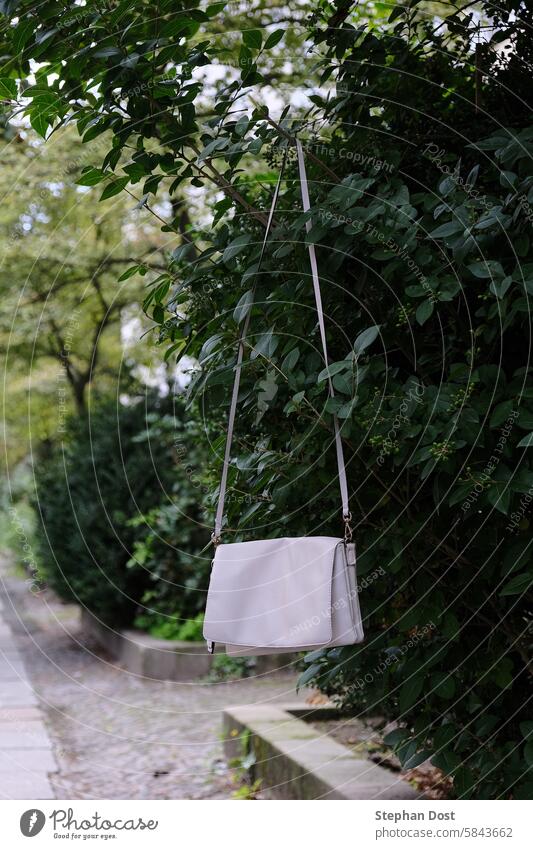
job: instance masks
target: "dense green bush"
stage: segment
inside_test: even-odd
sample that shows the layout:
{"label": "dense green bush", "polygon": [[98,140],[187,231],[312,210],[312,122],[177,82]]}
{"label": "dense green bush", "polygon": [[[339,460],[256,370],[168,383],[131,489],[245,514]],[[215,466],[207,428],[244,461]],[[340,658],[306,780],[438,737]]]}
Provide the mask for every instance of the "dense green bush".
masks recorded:
{"label": "dense green bush", "polygon": [[169,432],[173,432],[173,452],[175,461],[170,500],[155,507],[144,517],[132,520],[133,525],[140,525],[143,534],[134,544],[133,555],[128,564],[130,568],[142,567],[149,575],[148,585],[140,600],[141,605],[135,621],[137,627],[146,629],[154,636],[172,639],[201,640],[203,615],[212,554],[210,550],[210,526],[206,525],[203,503],[210,488],[211,472],[206,459],[209,455],[209,435],[206,429],[191,412],[183,410],[179,429],[169,416],[155,417],[148,430],[136,437],[137,441],[164,439]]}
{"label": "dense green bush", "polygon": [[[473,101],[477,81],[468,38],[424,40],[425,27],[413,28],[413,14],[399,8],[394,35],[347,28],[319,32],[316,39],[327,43],[323,77],[335,77],[338,95],[315,101],[324,129],[320,143],[311,137],[306,145],[324,164],[307,159],[313,198],[311,238],[318,244],[336,399],[327,401],[298,184],[292,164],[253,309],[230,486],[227,523],[239,537],[341,532],[330,414],[335,409],[341,422],[348,459],[367,640],[365,645],[312,653],[301,681],[318,685],[350,713],[377,713],[399,724],[389,738],[406,768],[429,758],[453,778],[457,797],[532,797],[533,725],[530,720],[532,603],[531,532],[533,397],[529,352],[533,261],[530,227],[533,192],[533,131],[527,126],[524,69],[485,53],[483,96],[491,110],[476,110]],[[179,263],[183,296],[189,304],[190,349],[205,367],[196,387],[211,407],[228,401],[238,324],[243,320],[261,238],[261,228],[252,217],[231,221],[205,237],[205,253],[191,265]],[[284,142],[256,113],[250,125],[277,168],[276,147]],[[169,318],[163,329],[172,339],[188,333],[186,323]],[[251,183],[246,188],[257,209],[268,205],[266,194]],[[236,146],[243,129],[235,123],[223,129]],[[251,502],[244,508],[235,494],[250,492]]]}
{"label": "dense green bush", "polygon": [[[182,444],[184,411],[181,402],[173,409],[170,401],[150,397],[125,407],[113,400],[95,404],[88,418],[71,418],[62,444],[43,448],[35,465],[36,505],[40,519],[37,530],[38,557],[49,584],[65,598],[78,601],[103,620],[117,626],[129,623],[145,604],[167,613],[194,617],[203,603],[203,595],[195,596],[187,571],[196,561],[187,546],[201,537],[197,489],[191,486],[176,446]],[[162,527],[160,516],[174,515],[172,543],[165,534],[168,527]],[[154,559],[139,555],[148,548],[154,553]],[[194,517],[182,513],[185,505],[194,512]],[[153,505],[166,502],[165,506],[156,512]]]}

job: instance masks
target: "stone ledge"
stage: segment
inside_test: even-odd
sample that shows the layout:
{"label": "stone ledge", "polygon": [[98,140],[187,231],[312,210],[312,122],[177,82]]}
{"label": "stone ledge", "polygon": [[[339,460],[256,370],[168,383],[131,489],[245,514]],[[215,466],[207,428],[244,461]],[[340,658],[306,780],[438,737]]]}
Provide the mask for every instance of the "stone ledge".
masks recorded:
{"label": "stone ledge", "polygon": [[224,747],[229,759],[242,758],[242,733],[249,732],[249,743],[256,757],[253,769],[253,779],[261,779],[261,789],[269,799],[368,799],[413,800],[424,798],[406,782],[390,771],[365,759],[358,758],[347,748],[328,736],[321,734],[312,725],[297,718],[296,714],[321,719],[331,718],[331,708],[310,708],[304,712],[301,706],[254,705],[227,708],[223,713]]}
{"label": "stone ledge", "polygon": [[171,641],[154,638],[143,632],[132,630],[117,631],[101,622],[87,610],[82,609],[81,617],[82,627],[121,664],[129,671],[142,677],[157,680],[189,680],[207,675],[211,666],[212,658],[207,652],[205,643],[199,643],[180,641]]}
{"label": "stone ledge", "polygon": [[[116,660],[129,671],[142,677],[157,680],[193,680],[206,676],[211,668],[212,656],[207,653],[205,642],[191,642],[157,639],[142,631],[132,630],[117,631],[101,622],[89,611],[82,609],[81,614],[82,628]],[[258,657],[254,672],[254,676],[281,671],[291,671],[296,655],[265,655]]]}

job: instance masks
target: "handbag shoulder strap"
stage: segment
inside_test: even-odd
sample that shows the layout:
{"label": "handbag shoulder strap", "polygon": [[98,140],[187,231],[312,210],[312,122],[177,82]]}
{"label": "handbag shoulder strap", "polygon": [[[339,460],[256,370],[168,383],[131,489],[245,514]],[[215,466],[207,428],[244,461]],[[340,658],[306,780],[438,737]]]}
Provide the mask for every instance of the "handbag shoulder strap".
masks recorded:
{"label": "handbag shoulder strap", "polygon": [[[215,545],[219,544],[222,525],[230,457],[244,351],[244,342],[248,331],[257,281],[256,277],[249,306],[239,339],[234,382],[229,413],[226,442],[217,509],[215,519],[214,531],[212,538]],[[346,529],[345,539],[351,539],[349,500],[343,450],[338,419],[334,414],[333,419],[339,482],[341,495],[343,517]],[[325,364],[328,365],[328,357],[326,335],[317,262],[314,244],[308,242],[308,248],[319,327]],[[287,149],[285,155],[276,186],[268,218],[257,268],[255,274],[259,272],[271,227],[274,213],[277,202],[287,154]],[[297,138],[296,144],[303,207],[304,213],[310,209],[310,203],[303,151],[301,143]],[[331,377],[328,373],[328,387],[329,397],[334,397],[334,390]],[[307,220],[306,225],[307,233],[311,228],[311,221]]]}

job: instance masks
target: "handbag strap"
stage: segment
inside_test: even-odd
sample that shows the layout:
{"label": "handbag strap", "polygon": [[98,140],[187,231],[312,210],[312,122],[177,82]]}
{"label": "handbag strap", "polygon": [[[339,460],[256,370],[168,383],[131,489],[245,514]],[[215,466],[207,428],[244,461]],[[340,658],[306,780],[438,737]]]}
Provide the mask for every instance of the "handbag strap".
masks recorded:
{"label": "handbag strap", "polygon": [[[257,281],[256,277],[248,309],[239,339],[234,382],[228,420],[226,443],[214,529],[212,539],[215,545],[219,544],[222,525],[230,457],[244,351],[244,343],[249,327]],[[349,508],[348,491],[342,443],[338,418],[334,413],[333,417],[339,482],[341,495],[343,517],[345,524],[345,541],[351,541],[352,530],[350,526],[351,514]],[[308,247],[316,306],[324,359],[327,367],[329,361],[328,357],[326,335],[317,262],[314,244],[309,242]],[[254,274],[258,274],[264,255],[278,197],[287,156],[287,147],[274,193],[265,231],[257,268]],[[301,142],[296,138],[297,155],[304,213],[310,209],[308,186],[303,153]],[[331,377],[328,372],[328,387],[329,397],[335,397]],[[310,219],[306,223],[306,231],[310,231],[312,225]]]}
{"label": "handbag strap", "polygon": [[[344,457],[338,417],[335,413],[333,417],[338,473],[342,505],[342,513],[346,528],[346,535],[352,536],[349,524],[351,517]],[[325,364],[328,368],[329,360],[319,278],[315,247],[312,242],[308,242],[308,247],[319,326]],[[310,203],[304,157],[301,142],[296,138],[296,143],[302,198],[304,212],[308,212],[310,208]],[[335,394],[331,376],[328,369],[328,383],[329,397],[334,398]],[[309,234],[312,227],[312,222],[308,219],[306,223],[306,230]]]}

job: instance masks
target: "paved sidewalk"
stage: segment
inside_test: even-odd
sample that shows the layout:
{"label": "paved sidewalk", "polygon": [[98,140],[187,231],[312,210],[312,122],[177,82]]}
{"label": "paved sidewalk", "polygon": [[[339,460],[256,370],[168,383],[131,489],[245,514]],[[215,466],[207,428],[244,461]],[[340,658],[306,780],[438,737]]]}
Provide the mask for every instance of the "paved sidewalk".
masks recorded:
{"label": "paved sidewalk", "polygon": [[14,634],[6,621],[6,606],[9,602],[2,582],[0,588],[0,799],[55,799],[49,775],[57,770],[50,737],[43,721],[43,715],[29,680],[21,655],[16,646]]}
{"label": "paved sidewalk", "polygon": [[78,606],[62,603],[48,590],[35,596],[7,562],[0,557],[0,590],[5,591],[3,617],[12,630],[4,626],[0,643],[5,654],[0,679],[2,689],[1,727],[9,731],[6,737],[0,733],[1,756],[8,765],[0,767],[0,798],[117,799],[231,799],[235,789],[222,746],[222,713],[228,705],[271,704],[295,700],[296,673],[269,675],[218,683],[197,679],[188,682],[156,681],[124,670],[94,643],[81,624]]}

